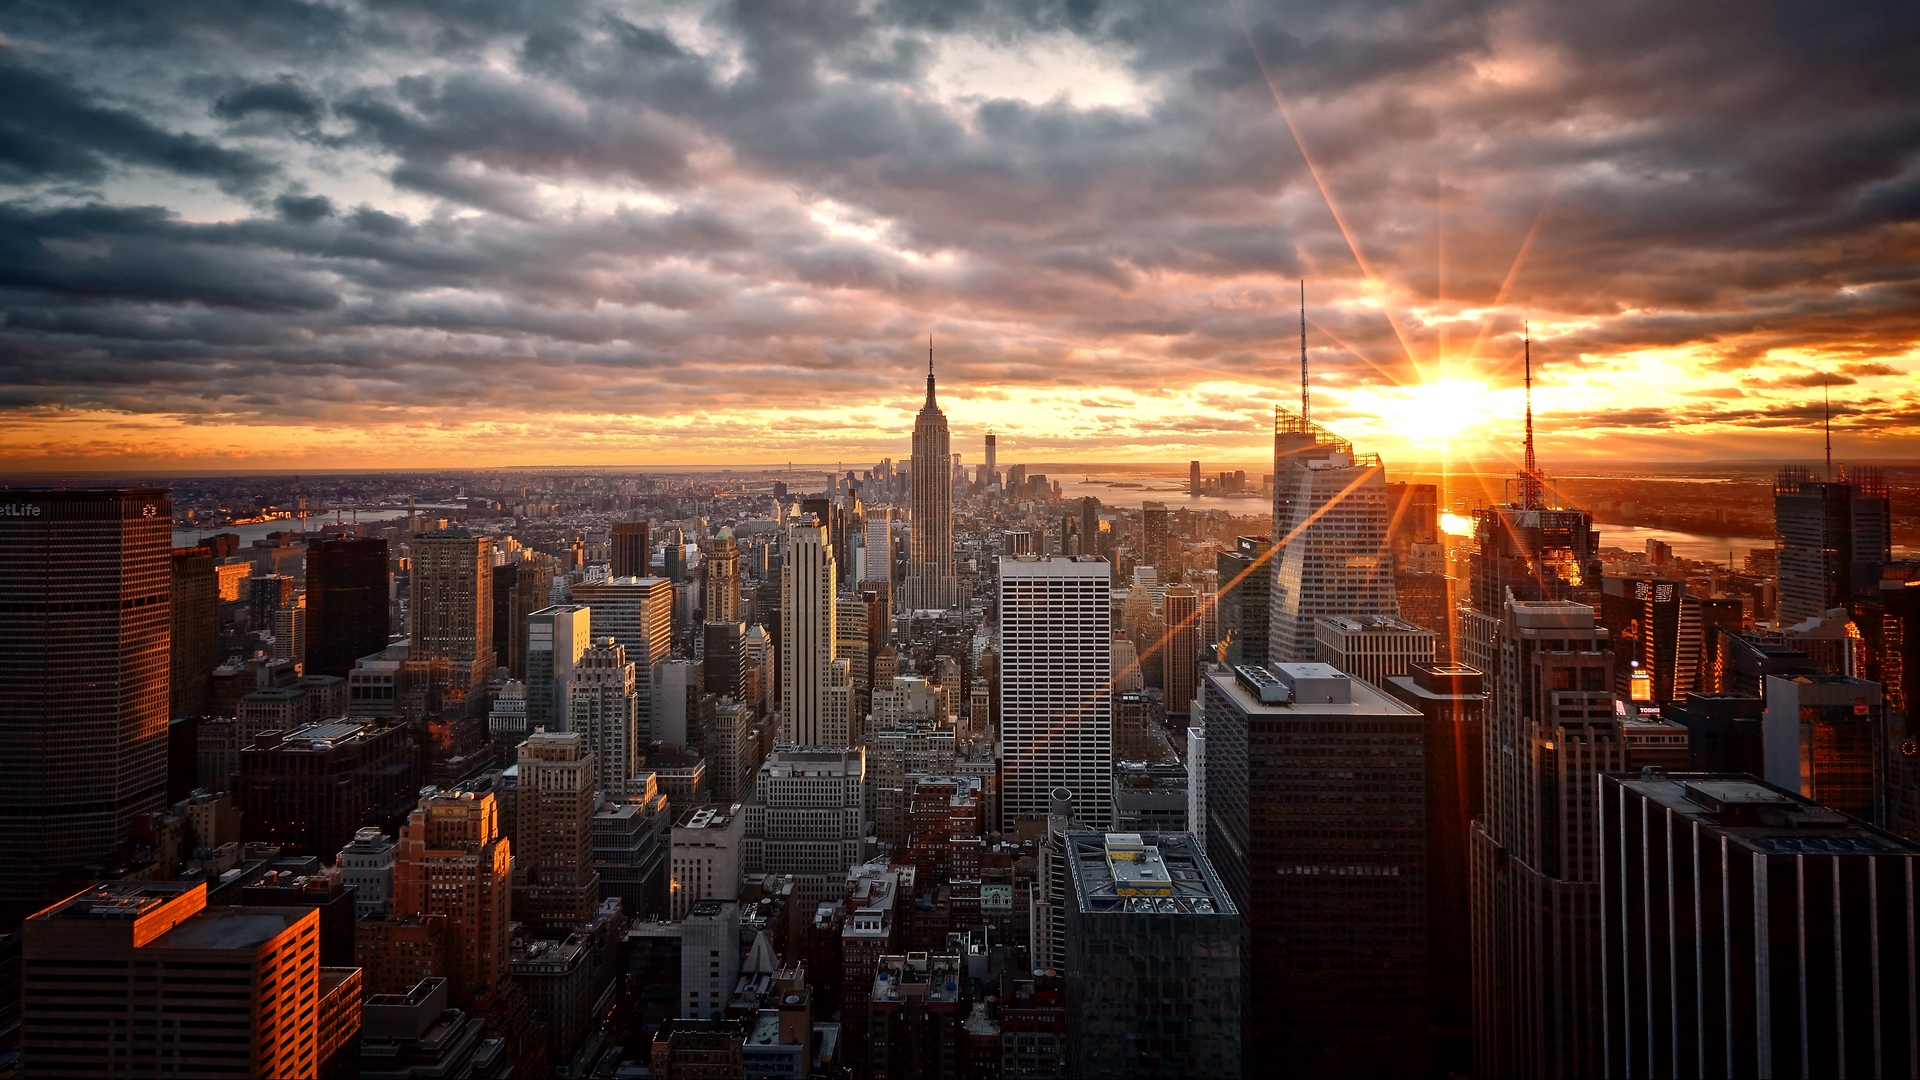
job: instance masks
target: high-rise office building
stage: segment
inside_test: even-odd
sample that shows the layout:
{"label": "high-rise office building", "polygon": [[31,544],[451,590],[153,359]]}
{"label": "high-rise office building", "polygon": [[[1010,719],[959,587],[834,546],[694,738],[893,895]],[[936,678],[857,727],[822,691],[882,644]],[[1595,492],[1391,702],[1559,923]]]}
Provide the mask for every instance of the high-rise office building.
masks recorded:
{"label": "high-rise office building", "polygon": [[1882,687],[1877,683],[1844,676],[1813,675],[1790,678],[1771,676],[1766,679],[1762,737],[1766,781],[1869,823],[1887,820],[1882,798],[1886,790],[1890,745],[1884,725]]}
{"label": "high-rise office building", "polygon": [[1062,786],[1071,791],[1083,823],[1103,829],[1111,812],[1113,741],[1113,615],[1108,564],[1096,557],[1071,558],[1001,558],[998,605],[1000,656],[999,736],[1004,747],[1001,829],[1010,833],[1016,820],[1047,814],[1051,791]]}
{"label": "high-rise office building", "polygon": [[526,667],[527,731],[543,729],[555,732],[567,730],[570,713],[567,694],[578,662],[593,640],[593,610],[583,603],[548,606],[530,614],[527,621]]}
{"label": "high-rise office building", "polygon": [[492,546],[489,538],[461,529],[449,529],[414,537],[411,543],[411,569],[409,607],[410,660],[446,660],[454,671],[448,693],[450,701],[463,701],[483,687],[497,663],[492,636]]}
{"label": "high-rise office building", "polygon": [[613,522],[610,532],[611,577],[651,577],[651,551],[648,521]]}
{"label": "high-rise office building", "polygon": [[573,602],[589,605],[593,609],[592,624],[595,636],[611,637],[626,650],[626,659],[634,664],[640,711],[639,726],[643,732],[652,730],[655,668],[671,656],[673,623],[674,587],[668,579],[655,577],[617,577],[610,581],[577,584],[572,591]]}
{"label": "high-rise office building", "polygon": [[815,525],[799,525],[789,528],[781,570],[780,648],[778,657],[783,740],[803,746],[827,746],[824,718],[830,667],[836,655],[837,567],[824,529]]}
{"label": "high-rise office building", "polygon": [[1109,558],[1111,553],[1104,548],[1100,514],[1101,504],[1097,497],[1088,496],[1081,499],[1079,523],[1080,546],[1077,554]]}
{"label": "high-rise office building", "polygon": [[524,552],[521,561],[501,568],[499,572],[512,578],[506,597],[505,619],[497,632],[510,634],[503,644],[496,638],[496,653],[502,665],[508,667],[511,679],[524,680],[526,675],[527,620],[532,612],[550,606],[554,573],[554,561],[550,555],[538,552]]}
{"label": "high-rise office building", "polygon": [[220,661],[218,584],[210,549],[203,547],[173,549],[171,560],[170,718],[206,716],[211,706],[211,674]]}
{"label": "high-rise office building", "polygon": [[1270,604],[1272,573],[1271,558],[1272,542],[1270,537],[1238,536],[1233,549],[1221,551],[1216,557],[1218,576],[1216,607],[1219,639],[1226,644],[1226,661],[1231,667],[1245,663],[1264,664],[1268,659]]}
{"label": "high-rise office building", "polygon": [[1200,462],[1192,459],[1189,466],[1189,475],[1188,484],[1190,497],[1199,497],[1202,493],[1202,482]]}
{"label": "high-rise office building", "polygon": [[535,732],[519,747],[514,863],[513,914],[516,919],[559,931],[591,920],[600,902],[600,885],[593,858],[593,825],[598,777],[593,754],[581,732]]}
{"label": "high-rise office building", "polygon": [[1176,585],[1168,588],[1163,597],[1164,644],[1163,649],[1163,679],[1165,712],[1169,718],[1184,720],[1190,713],[1196,691],[1202,644],[1200,594],[1190,585]]}
{"label": "high-rise office building", "polygon": [[699,900],[738,900],[740,885],[745,818],[739,803],[718,807],[700,807],[681,811],[671,830],[670,919],[684,919],[690,907]]}
{"label": "high-rise office building", "polygon": [[1195,839],[1187,833],[1121,833],[1069,832],[1064,837],[1067,895],[1064,910],[1067,1009],[1075,1021],[1068,1025],[1068,1075],[1076,1077],[1230,1077],[1242,1075],[1243,982],[1249,970],[1264,978],[1270,973],[1245,963],[1242,918]]}
{"label": "high-rise office building", "polygon": [[723,525],[715,535],[705,559],[705,622],[738,622],[742,616],[740,564],[738,545],[730,528]]}
{"label": "high-rise office building", "polygon": [[1597,1075],[1601,1068],[1599,1018],[1599,851],[1593,794],[1594,774],[1626,769],[1628,748],[1615,709],[1608,628],[1596,625],[1593,607],[1569,601],[1509,599],[1495,639],[1499,646],[1498,693],[1492,696],[1484,736],[1486,797],[1472,840],[1472,937],[1475,1005],[1475,1073],[1487,1077]]}
{"label": "high-rise office building", "polygon": [[1788,1076],[1915,1075],[1920,1039],[1914,978],[1916,878],[1920,876],[1920,848],[1823,805],[1742,774],[1655,774],[1599,777],[1602,968],[1605,1075],[1614,1076]]}
{"label": "high-rise office building", "polygon": [[1424,721],[1424,738],[1429,1022],[1435,1074],[1469,1076],[1472,1068],[1472,957],[1467,929],[1471,924],[1471,842],[1473,821],[1481,815],[1484,801],[1484,677],[1478,670],[1450,663],[1415,663],[1408,675],[1388,676],[1385,691],[1420,712]]}
{"label": "high-rise office building", "polygon": [[1249,1057],[1289,1076],[1407,1075],[1426,1072],[1428,977],[1425,859],[1424,720],[1415,710],[1322,663],[1212,668],[1203,679],[1206,759],[1204,770],[1207,854],[1249,927]]}
{"label": "high-rise office building", "polygon": [[638,740],[639,701],[634,665],[626,660],[624,648],[610,638],[603,638],[582,652],[576,663],[568,692],[569,721],[566,730],[581,734],[597,766],[596,788],[609,800],[625,799],[636,772],[636,759],[641,750]]}
{"label": "high-rise office building", "polygon": [[1662,579],[1606,577],[1602,584],[1600,615],[1615,637],[1614,693],[1618,697],[1648,708],[1662,706],[1699,689],[1704,645],[1701,599],[1687,592],[1684,583]]}
{"label": "high-rise office building", "polygon": [[873,591],[885,602],[887,609],[891,610],[893,589],[892,508],[881,507],[867,510],[864,518],[863,559],[860,569],[859,589]]}
{"label": "high-rise office building", "polygon": [[1272,569],[1269,645],[1271,661],[1293,663],[1310,662],[1315,654],[1315,619],[1325,615],[1399,615],[1387,539],[1388,511],[1383,465],[1377,454],[1357,454],[1349,442],[1299,416],[1276,409]]}
{"label": "high-rise office building", "polygon": [[164,488],[109,490],[15,489],[0,493],[0,644],[0,791],[0,905],[39,903],[47,898],[60,872],[113,852],[133,816],[162,809],[166,795],[169,696],[171,504]]}
{"label": "high-rise office building", "polygon": [[930,347],[926,399],[915,421],[911,474],[911,522],[909,558],[902,590],[902,606],[909,610],[952,608],[958,601],[958,587],[954,556],[952,512],[953,485],[949,481],[948,466],[950,443],[946,417],[936,404],[934,374]]}
{"label": "high-rise office building", "polygon": [[231,782],[235,804],[243,811],[243,840],[275,844],[293,853],[332,857],[367,823],[385,825],[405,816],[421,784],[421,755],[408,728],[396,723],[335,720],[257,734],[242,746]]}
{"label": "high-rise office building", "polygon": [[273,615],[276,610],[292,602],[298,590],[298,584],[295,578],[289,575],[271,573],[245,578],[247,588],[249,629],[271,631],[273,626]]}
{"label": "high-rise office building", "polygon": [[1823,617],[1829,609],[1851,605],[1855,595],[1854,567],[1891,562],[1891,508],[1885,481],[1877,469],[1860,469],[1838,481],[1816,481],[1808,469],[1796,467],[1782,470],[1775,484],[1774,506],[1778,551],[1778,619],[1784,627]]}
{"label": "high-rise office building", "polygon": [[429,915],[445,917],[451,949],[447,976],[455,998],[473,1011],[486,1012],[508,985],[512,854],[508,840],[500,832],[497,802],[493,793],[439,791],[420,799],[401,835],[394,879],[395,898],[390,920]]}
{"label": "high-rise office building", "polygon": [[997,481],[998,477],[997,466],[997,436],[992,430],[986,434],[984,441],[984,456],[985,478],[983,485],[989,485]]}
{"label": "high-rise office building", "polygon": [[1410,674],[1415,664],[1430,663],[1435,659],[1435,636],[1432,631],[1391,616],[1381,615],[1324,616],[1315,621],[1315,659],[1365,681],[1377,689],[1387,691],[1390,677]]}
{"label": "high-rise office building", "polygon": [[340,537],[310,542],[306,549],[307,596],[305,674],[346,677],[360,658],[382,652],[389,638],[389,578],[387,541],[383,539]]}
{"label": "high-rise office building", "polygon": [[207,906],[205,882],[113,881],[95,885],[29,918],[24,927],[24,1006],[20,1022],[28,1073],[37,1076],[261,1076],[297,1078],[336,1075],[336,1056],[353,1045],[359,1024],[359,970],[319,967],[320,915],[315,907]]}
{"label": "high-rise office building", "polygon": [[866,831],[865,800],[866,762],[865,751],[787,746],[776,750],[761,766],[755,778],[753,795],[745,805],[744,835],[741,844],[741,873],[795,875],[795,899],[809,904],[841,898],[848,869],[861,862]]}
{"label": "high-rise office building", "polygon": [[1143,545],[1140,557],[1142,565],[1151,566],[1158,570],[1157,580],[1165,584],[1176,578],[1176,568],[1171,564],[1170,553],[1171,533],[1167,508],[1164,502],[1148,501],[1143,503],[1142,510]]}

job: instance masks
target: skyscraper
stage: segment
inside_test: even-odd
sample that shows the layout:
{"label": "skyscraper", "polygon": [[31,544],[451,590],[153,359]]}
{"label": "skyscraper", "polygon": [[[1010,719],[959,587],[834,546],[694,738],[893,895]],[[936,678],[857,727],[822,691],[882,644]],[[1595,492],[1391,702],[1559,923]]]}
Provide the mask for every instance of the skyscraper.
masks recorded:
{"label": "skyscraper", "polygon": [[634,664],[640,714],[637,720],[642,733],[651,731],[654,712],[654,673],[658,665],[669,658],[672,645],[672,625],[675,591],[668,579],[655,577],[617,577],[610,581],[578,584],[573,589],[573,601],[592,607],[592,627],[596,637],[610,637],[625,649],[627,660]]}
{"label": "skyscraper", "polygon": [[1322,663],[1214,668],[1203,677],[1207,854],[1248,924],[1250,1025],[1246,1056],[1288,1076],[1399,1076],[1425,1074],[1427,1066],[1427,926],[1425,864],[1423,717],[1414,710]]}
{"label": "skyscraper", "polygon": [[1310,662],[1315,654],[1315,619],[1322,616],[1367,614],[1399,616],[1387,539],[1388,508],[1384,484],[1384,467],[1377,454],[1357,454],[1350,443],[1303,418],[1276,408],[1272,578],[1269,655],[1276,662]]}
{"label": "skyscraper", "polygon": [[835,658],[837,570],[825,530],[813,524],[789,527],[781,571],[780,646],[778,656],[783,740],[802,746],[824,746],[829,668]]}
{"label": "skyscraper", "polygon": [[996,434],[991,430],[985,435],[984,446],[984,462],[985,474],[982,485],[990,485],[998,480],[997,463],[997,441]]}
{"label": "skyscraper", "polygon": [[1190,498],[1195,498],[1202,494],[1202,483],[1200,462],[1197,460],[1190,461],[1188,486]]}
{"label": "skyscraper", "polygon": [[1787,626],[1823,616],[1831,608],[1848,606],[1854,598],[1854,565],[1886,563],[1891,560],[1891,505],[1884,480],[1877,469],[1857,469],[1851,479],[1816,481],[1805,467],[1782,469],[1775,486],[1774,502],[1779,551],[1779,621]]}
{"label": "skyscraper", "polygon": [[891,531],[892,513],[891,508],[881,507],[867,510],[864,521],[864,559],[860,581],[862,588],[872,588],[884,597],[891,597],[893,567]]}
{"label": "skyscraper", "polygon": [[1093,556],[1072,558],[1001,558],[998,606],[1000,694],[999,734],[1004,746],[1001,829],[1010,832],[1016,819],[1047,814],[1052,790],[1068,788],[1081,821],[1097,829],[1108,826],[1112,803],[1113,701],[1111,582],[1107,563]]}
{"label": "skyscraper", "polygon": [[569,722],[566,730],[581,734],[597,766],[596,788],[609,800],[623,800],[635,775],[635,760],[641,749],[638,743],[639,702],[634,665],[626,660],[624,647],[605,636],[581,653],[576,662],[568,693]]}
{"label": "skyscraper", "polygon": [[402,832],[395,870],[392,922],[414,915],[445,916],[452,950],[448,979],[455,999],[474,1011],[485,1012],[508,985],[511,849],[500,830],[494,793],[440,791],[422,798]]}
{"label": "skyscraper", "polygon": [[25,1006],[21,1025],[29,1072],[44,1076],[140,1075],[302,1077],[332,1075],[333,1055],[351,1044],[359,1026],[359,970],[319,967],[320,916],[314,907],[207,906],[205,882],[113,881],[94,886],[30,918],[24,926]]}
{"label": "skyscraper", "polygon": [[[1466,605],[1460,613],[1454,652],[1465,664],[1492,675],[1499,669],[1495,634],[1504,617],[1507,596],[1523,601],[1569,600],[1598,608],[1601,602],[1602,567],[1599,558],[1599,536],[1587,511],[1549,507],[1546,484],[1535,454],[1530,396],[1531,366],[1529,341],[1525,353],[1527,400],[1522,470],[1512,481],[1515,494],[1507,503],[1474,511],[1475,548],[1470,560],[1470,587]],[[1490,707],[1504,688],[1497,677],[1489,688]]]}
{"label": "skyscraper", "polygon": [[1079,527],[1080,545],[1078,554],[1108,558],[1110,553],[1103,548],[1102,539],[1100,510],[1101,504],[1097,497],[1087,496],[1081,500]]}
{"label": "skyscraper", "polygon": [[946,417],[936,404],[932,352],[930,345],[926,397],[914,425],[911,476],[911,525],[909,559],[903,590],[903,607],[909,610],[952,608],[958,601],[952,522],[952,486],[949,475],[950,443]]}
{"label": "skyscraper", "polygon": [[611,576],[616,577],[650,577],[651,552],[648,521],[613,522],[610,533]]}
{"label": "skyscraper", "polygon": [[220,661],[218,584],[211,551],[206,547],[173,548],[171,566],[170,718],[206,716],[211,704],[211,674]]}
{"label": "skyscraper", "polygon": [[746,804],[740,868],[742,874],[795,874],[795,899],[810,904],[843,898],[848,869],[860,862],[865,834],[866,755],[863,749],[788,747],[777,748],[756,773],[753,794]]}
{"label": "skyscraper", "polygon": [[738,545],[730,528],[723,525],[714,536],[705,560],[705,621],[738,623],[742,616],[740,565]]}
{"label": "skyscraper", "polygon": [[1227,645],[1226,661],[1231,667],[1246,663],[1265,664],[1269,658],[1270,603],[1272,574],[1271,555],[1272,543],[1269,537],[1239,536],[1232,550],[1223,550],[1216,557],[1218,580],[1216,606],[1219,638]]}
{"label": "skyscraper", "polygon": [[492,546],[489,538],[461,529],[448,529],[415,537],[411,542],[412,565],[409,604],[410,661],[444,659],[450,663],[453,673],[449,702],[461,701],[484,685],[496,665],[492,633]]}
{"label": "skyscraper", "polygon": [[30,904],[46,899],[60,871],[106,855],[119,844],[132,817],[164,807],[169,699],[171,504],[165,488],[79,490],[20,489],[0,492],[0,649],[0,796],[0,904]]}
{"label": "skyscraper", "polygon": [[1068,1026],[1070,1075],[1077,1077],[1230,1077],[1242,1075],[1242,1044],[1244,928],[1239,914],[1195,839],[1190,834],[1069,832],[1063,837],[1066,895],[1063,907],[1067,1005],[1076,1021]]}
{"label": "skyscraper", "polygon": [[311,542],[306,549],[307,597],[305,674],[346,677],[359,659],[382,651],[388,645],[388,548],[385,539],[338,537]]}
{"label": "skyscraper", "polygon": [[1163,642],[1163,665],[1164,703],[1167,716],[1183,720],[1190,714],[1196,690],[1202,640],[1200,632],[1200,594],[1190,585],[1175,585],[1166,590],[1163,600],[1163,619],[1165,627]]}
{"label": "skyscraper", "polygon": [[594,756],[581,732],[531,734],[519,749],[514,864],[513,917],[557,931],[591,920],[600,900],[599,879],[593,865],[593,823],[597,774]]}
{"label": "skyscraper", "polygon": [[566,731],[569,718],[568,691],[577,663],[592,641],[593,610],[582,603],[549,606],[528,615],[526,699],[527,731],[543,728],[553,732]]}
{"label": "skyscraper", "polygon": [[1143,546],[1141,554],[1142,564],[1156,568],[1158,572],[1158,580],[1163,583],[1174,581],[1175,573],[1169,557],[1170,528],[1167,508],[1162,501],[1145,501],[1142,508]]}
{"label": "skyscraper", "polygon": [[1498,692],[1492,696],[1484,735],[1486,798],[1472,838],[1472,923],[1476,1074],[1488,1077],[1597,1075],[1600,1070],[1599,849],[1593,789],[1595,773],[1625,770],[1628,751],[1614,707],[1608,628],[1596,625],[1592,607],[1570,601],[1510,599],[1495,637],[1499,647]]}
{"label": "skyscraper", "polygon": [[1605,1069],[1612,1076],[1793,1076],[1914,1075],[1920,1034],[1914,981],[1916,877],[1920,875],[1920,848],[1822,805],[1741,774],[1682,773],[1599,777],[1603,950]]}
{"label": "skyscraper", "polygon": [[513,578],[507,597],[506,621],[502,630],[510,635],[503,645],[496,640],[496,654],[505,658],[499,662],[508,667],[511,678],[524,680],[526,676],[527,619],[532,612],[549,606],[554,569],[553,556],[538,552],[525,552],[520,562],[501,568],[500,572]]}

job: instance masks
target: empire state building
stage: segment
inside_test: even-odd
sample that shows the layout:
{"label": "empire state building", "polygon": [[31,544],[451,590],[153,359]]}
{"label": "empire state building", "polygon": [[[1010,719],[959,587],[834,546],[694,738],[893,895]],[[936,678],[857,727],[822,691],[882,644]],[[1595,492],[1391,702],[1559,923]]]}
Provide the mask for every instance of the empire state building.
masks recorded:
{"label": "empire state building", "polygon": [[911,525],[909,562],[902,592],[902,607],[907,610],[947,609],[956,605],[958,590],[954,557],[950,440],[946,417],[936,404],[932,352],[930,343],[926,397],[915,423],[912,447],[911,484]]}

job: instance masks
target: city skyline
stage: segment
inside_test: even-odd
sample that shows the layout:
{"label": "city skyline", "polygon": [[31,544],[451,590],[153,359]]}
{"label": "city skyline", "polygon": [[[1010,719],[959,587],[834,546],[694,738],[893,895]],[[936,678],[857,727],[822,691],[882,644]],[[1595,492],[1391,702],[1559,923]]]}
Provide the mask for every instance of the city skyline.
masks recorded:
{"label": "city skyline", "polygon": [[[1892,91],[1907,29],[1874,13],[1562,12],[1511,4],[1405,7],[1391,28],[1347,9],[1019,12],[986,5],[934,15],[899,9],[610,8],[589,3],[538,11],[480,6],[457,16],[341,7],[260,10],[242,21],[187,7],[139,32],[28,4],[0,22],[0,68],[25,152],[0,167],[0,306],[9,471],[168,470],[217,458],[234,468],[283,470],[603,463],[758,463],[772,431],[797,458],[880,458],[911,428],[916,340],[935,334],[954,437],[970,448],[992,427],[1011,461],[1258,460],[1271,399],[1291,400],[1299,281],[1304,278],[1316,417],[1394,461],[1501,462],[1518,439],[1520,335],[1531,322],[1542,455],[1553,461],[1815,459],[1826,390],[1842,459],[1907,459],[1919,411],[1910,303],[1910,103]],[[1642,49],[1644,25],[1658,25],[1668,48]]]}

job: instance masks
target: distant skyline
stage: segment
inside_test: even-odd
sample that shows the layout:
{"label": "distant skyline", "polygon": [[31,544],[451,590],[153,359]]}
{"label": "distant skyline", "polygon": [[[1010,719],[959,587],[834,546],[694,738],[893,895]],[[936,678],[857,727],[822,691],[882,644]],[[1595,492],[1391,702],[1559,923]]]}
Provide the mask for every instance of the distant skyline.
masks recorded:
{"label": "distant skyline", "polygon": [[1000,433],[1002,462],[1247,462],[1270,456],[1270,408],[1298,406],[1299,280],[1306,283],[1314,417],[1389,461],[1510,467],[1520,439],[1522,325],[1532,325],[1540,455],[1550,472],[1629,461],[1818,461],[1823,391],[1831,391],[1836,460],[1920,460],[1919,98],[1909,92],[1920,14],[1899,7],[1417,0],[1409,4],[877,3],[330,3],[85,5],[25,0],[0,18],[0,444],[6,472],[319,470],[762,462],[771,448],[860,467],[907,455],[929,332],[955,447],[973,464],[988,427]]}

